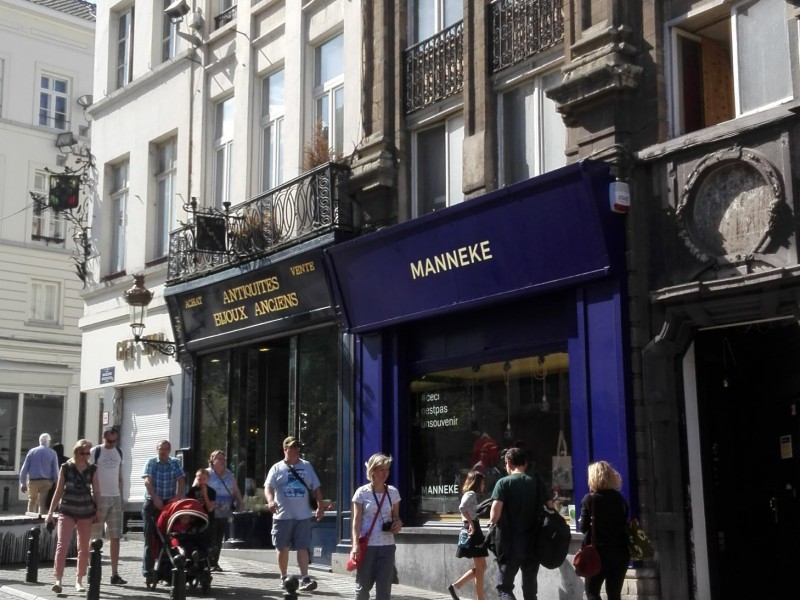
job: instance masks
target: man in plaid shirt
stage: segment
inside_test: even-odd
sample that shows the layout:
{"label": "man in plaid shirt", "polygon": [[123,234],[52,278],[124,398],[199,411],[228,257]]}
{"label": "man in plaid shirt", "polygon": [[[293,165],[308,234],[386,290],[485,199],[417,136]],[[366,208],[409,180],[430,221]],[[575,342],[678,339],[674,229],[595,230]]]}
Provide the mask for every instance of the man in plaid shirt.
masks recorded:
{"label": "man in plaid shirt", "polygon": [[144,547],[142,572],[145,577],[153,570],[154,560],[149,547],[153,543],[154,529],[159,514],[166,503],[175,498],[181,498],[184,492],[185,476],[183,468],[176,458],[170,457],[171,443],[167,440],[162,440],[157,445],[157,456],[149,459],[145,466],[142,476],[146,490],[144,503],[142,508]]}

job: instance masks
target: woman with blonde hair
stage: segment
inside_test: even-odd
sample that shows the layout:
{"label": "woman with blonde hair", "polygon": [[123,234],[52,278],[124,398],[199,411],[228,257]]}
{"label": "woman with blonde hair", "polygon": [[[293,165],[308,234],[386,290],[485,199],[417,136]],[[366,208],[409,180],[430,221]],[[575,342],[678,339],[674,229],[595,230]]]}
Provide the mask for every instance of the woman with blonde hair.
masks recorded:
{"label": "woman with blonde hair", "polygon": [[46,520],[47,526],[52,527],[55,520],[53,514],[58,508],[57,543],[54,564],[54,572],[55,582],[51,590],[57,594],[62,593],[62,580],[73,529],[77,529],[77,540],[78,558],[75,590],[84,593],[83,578],[87,570],[92,525],[98,517],[96,506],[100,493],[96,466],[88,463],[92,446],[91,442],[81,438],[74,446],[72,458],[60,466],[58,480]]}
{"label": "woman with blonde hair", "polygon": [[453,600],[459,600],[457,590],[474,579],[476,588],[476,600],[484,600],[484,576],[486,569],[486,559],[489,551],[483,547],[484,538],[477,515],[478,501],[478,494],[482,494],[485,489],[485,478],[483,474],[473,470],[468,473],[462,489],[464,493],[459,506],[459,510],[462,516],[462,533],[468,534],[468,546],[458,545],[456,553],[457,558],[473,558],[473,567],[452,584],[448,586],[448,590]]}
{"label": "woman with blonde hair", "polygon": [[376,589],[375,600],[390,600],[395,567],[395,547],[394,535],[400,531],[402,523],[399,517],[400,495],[396,488],[386,483],[393,458],[377,452],[371,456],[366,464],[368,484],[359,487],[353,495],[352,538],[351,558],[358,560],[360,551],[358,541],[362,534],[369,537],[366,552],[356,573],[355,600],[368,600],[372,586]]}
{"label": "woman with blonde hair", "polygon": [[597,575],[585,578],[585,593],[588,600],[601,600],[600,591],[604,581],[608,600],[620,600],[623,583],[630,559],[628,544],[628,505],[619,491],[623,482],[620,475],[607,461],[598,461],[588,466],[588,485],[591,492],[582,499],[580,514],[580,531],[585,534],[583,544],[594,543],[600,555],[601,561],[601,570]]}

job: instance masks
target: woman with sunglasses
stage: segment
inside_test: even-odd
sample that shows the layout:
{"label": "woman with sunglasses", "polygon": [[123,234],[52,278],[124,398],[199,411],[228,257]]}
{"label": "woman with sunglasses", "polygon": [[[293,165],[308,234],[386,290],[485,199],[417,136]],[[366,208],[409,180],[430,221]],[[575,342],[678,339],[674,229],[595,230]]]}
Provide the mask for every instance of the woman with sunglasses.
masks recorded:
{"label": "woman with sunglasses", "polygon": [[72,458],[60,466],[59,476],[46,520],[48,528],[52,528],[55,522],[54,513],[58,508],[57,543],[54,564],[55,582],[51,589],[57,594],[62,593],[62,579],[73,530],[77,530],[78,561],[75,588],[79,592],[85,592],[83,578],[87,570],[92,523],[97,519],[96,500],[99,495],[99,487],[96,466],[89,464],[89,459],[92,443],[82,438],[74,445]]}

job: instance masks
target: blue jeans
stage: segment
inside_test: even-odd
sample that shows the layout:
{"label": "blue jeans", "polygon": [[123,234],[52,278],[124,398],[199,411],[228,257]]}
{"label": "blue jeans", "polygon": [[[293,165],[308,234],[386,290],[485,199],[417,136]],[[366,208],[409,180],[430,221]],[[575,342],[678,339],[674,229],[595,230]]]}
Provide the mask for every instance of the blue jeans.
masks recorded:
{"label": "blue jeans", "polygon": [[496,586],[500,600],[516,600],[513,590],[515,586],[514,582],[518,572],[522,572],[522,587],[524,600],[537,600],[538,588],[538,575],[539,565],[535,558],[529,555],[530,537],[526,535],[511,539],[510,549],[507,553],[508,557],[503,563],[498,562],[498,568]]}
{"label": "blue jeans", "polygon": [[384,545],[380,546],[368,546],[363,561],[356,574],[355,600],[368,600],[373,584],[375,588],[375,600],[390,600],[395,561],[396,545]]}

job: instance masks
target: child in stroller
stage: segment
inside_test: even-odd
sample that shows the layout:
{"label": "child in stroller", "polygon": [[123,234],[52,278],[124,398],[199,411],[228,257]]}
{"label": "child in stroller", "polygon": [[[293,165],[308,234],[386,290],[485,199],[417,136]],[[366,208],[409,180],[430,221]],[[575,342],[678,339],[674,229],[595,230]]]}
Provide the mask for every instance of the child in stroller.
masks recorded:
{"label": "child in stroller", "polygon": [[186,498],[165,504],[158,518],[151,550],[156,558],[155,572],[147,577],[147,589],[155,589],[158,580],[171,584],[173,570],[177,556],[184,556],[185,562],[186,585],[191,589],[196,589],[199,585],[203,593],[208,592],[212,580],[210,559],[212,555],[210,545],[210,537],[207,531],[208,525],[208,516],[198,500]]}

